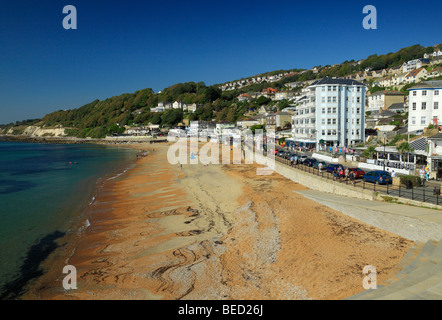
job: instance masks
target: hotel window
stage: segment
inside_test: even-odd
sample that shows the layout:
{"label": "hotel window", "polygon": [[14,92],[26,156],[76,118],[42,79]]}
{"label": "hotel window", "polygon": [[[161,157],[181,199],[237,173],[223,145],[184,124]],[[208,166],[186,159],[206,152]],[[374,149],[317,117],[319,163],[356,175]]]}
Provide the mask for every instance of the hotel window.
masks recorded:
{"label": "hotel window", "polygon": [[426,123],[426,117],[424,116],[425,117],[421,117],[421,125],[425,125]]}
{"label": "hotel window", "polygon": [[359,87],[357,87],[357,92],[360,92],[361,90],[361,88]]}
{"label": "hotel window", "polygon": [[413,91],[413,96],[416,96],[417,95],[417,91]]}
{"label": "hotel window", "polygon": [[328,103],[331,103],[332,99],[333,98],[329,96],[328,99]]}
{"label": "hotel window", "polygon": [[357,108],[356,111],[357,114],[360,114],[360,108]]}
{"label": "hotel window", "polygon": [[337,86],[333,86],[333,91],[337,91]]}
{"label": "hotel window", "polygon": [[360,119],[356,119],[356,124],[359,125],[360,123]]}
{"label": "hotel window", "polygon": [[439,103],[440,102],[434,102],[434,109],[438,109]]}
{"label": "hotel window", "polygon": [[439,90],[435,90],[434,93],[434,95],[439,95]]}
{"label": "hotel window", "polygon": [[322,97],[322,103],[325,103],[325,97]]}
{"label": "hotel window", "polygon": [[332,91],[332,87],[330,86],[329,85],[327,90],[329,91]]}
{"label": "hotel window", "polygon": [[325,125],[325,119],[322,119],[322,125]]}
{"label": "hotel window", "polygon": [[426,96],[427,95],[427,91],[425,90],[422,91],[422,96]]}
{"label": "hotel window", "polygon": [[333,114],[336,114],[336,110],[338,109],[334,108],[333,109]]}
{"label": "hotel window", "polygon": [[333,119],[332,122],[333,125],[336,125],[337,124],[337,120],[335,119]]}
{"label": "hotel window", "polygon": [[325,130],[322,130],[322,136],[325,136],[326,134]]}
{"label": "hotel window", "polygon": [[426,110],[426,102],[422,102],[422,105],[421,110]]}
{"label": "hotel window", "polygon": [[326,113],[326,109],[324,108],[322,108],[322,114],[325,114]]}
{"label": "hotel window", "polygon": [[416,123],[416,117],[412,117],[412,124],[415,125]]}
{"label": "hotel window", "polygon": [[360,103],[360,97],[357,97],[357,103]]}
{"label": "hotel window", "polygon": [[337,101],[337,97],[333,97],[333,102],[336,103]]}
{"label": "hotel window", "polygon": [[332,121],[331,123],[332,120],[331,119],[327,119],[327,124],[330,125],[331,125]]}
{"label": "hotel window", "polygon": [[414,110],[416,110],[416,103],[413,103],[412,108]]}

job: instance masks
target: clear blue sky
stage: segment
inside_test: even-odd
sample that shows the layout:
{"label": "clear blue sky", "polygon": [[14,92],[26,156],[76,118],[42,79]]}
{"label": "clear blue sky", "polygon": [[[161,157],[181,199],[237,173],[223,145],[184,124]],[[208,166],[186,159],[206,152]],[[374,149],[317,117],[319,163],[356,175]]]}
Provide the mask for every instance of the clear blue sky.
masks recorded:
{"label": "clear blue sky", "polygon": [[[100,0],[31,0],[2,1],[0,16],[0,123],[41,117],[55,110],[77,108],[96,99],[102,99],[146,88],[158,91],[179,82],[203,81],[208,85],[220,83],[278,69],[304,68],[366,58],[372,54],[386,54],[414,44],[429,46],[442,42],[442,1],[359,1],[246,1],[242,0],[168,1],[133,0],[122,1]],[[367,4],[375,5],[378,12],[378,30],[366,30],[362,28],[363,8]],[[78,15],[78,30],[64,30],[62,24],[64,16],[62,10],[65,5],[75,5]]]}

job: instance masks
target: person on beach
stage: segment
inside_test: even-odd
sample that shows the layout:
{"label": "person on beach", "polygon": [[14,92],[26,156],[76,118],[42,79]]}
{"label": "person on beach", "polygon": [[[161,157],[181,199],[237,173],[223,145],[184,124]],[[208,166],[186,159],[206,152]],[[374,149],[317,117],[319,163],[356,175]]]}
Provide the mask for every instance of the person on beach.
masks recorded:
{"label": "person on beach", "polygon": [[347,167],[345,170],[345,178],[348,179],[349,174],[349,170]]}

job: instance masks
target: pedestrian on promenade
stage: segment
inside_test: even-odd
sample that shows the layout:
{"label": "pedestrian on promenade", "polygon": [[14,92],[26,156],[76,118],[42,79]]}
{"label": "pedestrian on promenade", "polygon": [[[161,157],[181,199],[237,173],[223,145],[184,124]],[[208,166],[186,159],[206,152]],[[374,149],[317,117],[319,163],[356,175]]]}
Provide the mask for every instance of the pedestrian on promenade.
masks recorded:
{"label": "pedestrian on promenade", "polygon": [[345,170],[345,178],[348,179],[349,174],[349,170],[347,167]]}
{"label": "pedestrian on promenade", "polygon": [[420,176],[422,183],[423,187],[425,187],[425,181],[426,179],[425,174],[425,170],[423,166],[422,165],[420,172]]}
{"label": "pedestrian on promenade", "polygon": [[349,174],[349,178],[351,182],[351,184],[354,184],[355,177],[355,173],[352,171],[350,171]]}

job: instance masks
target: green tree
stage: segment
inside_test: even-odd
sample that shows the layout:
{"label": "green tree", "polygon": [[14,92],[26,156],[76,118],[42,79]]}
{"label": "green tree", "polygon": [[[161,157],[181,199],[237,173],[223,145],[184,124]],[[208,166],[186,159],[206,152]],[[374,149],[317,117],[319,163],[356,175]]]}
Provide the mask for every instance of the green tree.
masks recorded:
{"label": "green tree", "polygon": [[370,146],[368,146],[366,150],[365,149],[363,153],[365,158],[372,159],[374,155],[376,152],[376,147],[372,145]]}
{"label": "green tree", "polygon": [[403,160],[404,166],[405,164],[405,160],[403,158],[403,155],[409,153],[413,152],[414,151],[414,147],[413,149],[408,142],[403,142],[398,146],[396,148],[397,150],[401,156],[402,161]]}

